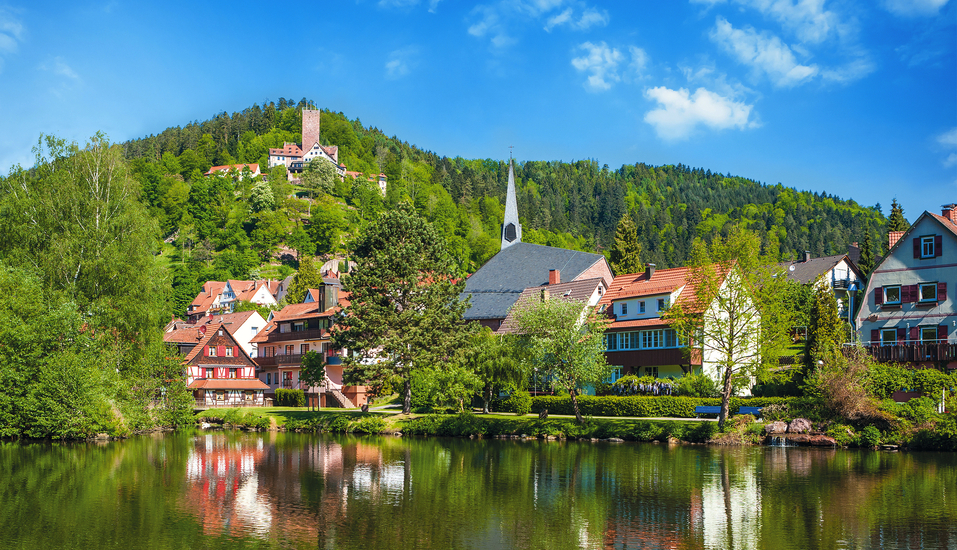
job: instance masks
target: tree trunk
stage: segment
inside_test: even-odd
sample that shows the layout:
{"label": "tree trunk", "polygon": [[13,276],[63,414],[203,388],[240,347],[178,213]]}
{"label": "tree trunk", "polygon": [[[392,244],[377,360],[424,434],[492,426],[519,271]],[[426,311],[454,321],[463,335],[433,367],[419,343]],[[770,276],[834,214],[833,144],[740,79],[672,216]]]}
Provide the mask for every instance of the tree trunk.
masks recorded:
{"label": "tree trunk", "polygon": [[411,380],[407,379],[405,382],[403,401],[403,409],[402,414],[411,414]]}
{"label": "tree trunk", "polygon": [[483,414],[489,414],[490,410],[489,404],[491,400],[492,386],[490,382],[487,382],[483,391]]}
{"label": "tree trunk", "polygon": [[578,423],[583,423],[584,421],[579,409],[577,398],[577,392],[573,387],[570,391],[570,395],[576,419]]}
{"label": "tree trunk", "polygon": [[722,401],[721,408],[718,420],[719,430],[723,431],[725,423],[729,415],[729,408],[732,389],[732,374],[729,370],[725,372],[723,389],[722,392]]}

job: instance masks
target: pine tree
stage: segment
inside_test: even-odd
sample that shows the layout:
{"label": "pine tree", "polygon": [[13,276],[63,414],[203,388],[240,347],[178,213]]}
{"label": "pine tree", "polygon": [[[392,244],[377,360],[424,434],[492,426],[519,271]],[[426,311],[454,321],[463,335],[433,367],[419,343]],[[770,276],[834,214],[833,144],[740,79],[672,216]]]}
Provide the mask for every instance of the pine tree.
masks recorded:
{"label": "pine tree", "polygon": [[640,260],[641,248],[637,233],[637,226],[630,215],[624,215],[617,224],[614,244],[611,250],[610,257],[611,267],[616,274],[636,273],[641,272],[644,268]]}
{"label": "pine tree", "polygon": [[904,217],[902,206],[894,198],[892,202],[892,207],[890,216],[889,216],[887,225],[888,231],[905,231],[911,226]]}
{"label": "pine tree", "polygon": [[343,280],[343,291],[350,293],[350,305],[343,310],[343,319],[333,331],[334,346],[351,352],[345,360],[347,381],[372,385],[374,394],[385,386],[397,384],[403,386],[403,413],[411,412],[412,376],[415,371],[443,364],[465,346],[468,335],[462,319],[467,304],[459,299],[466,281],[454,272],[456,263],[447,250],[445,242],[429,223],[418,215],[410,204],[404,202],[385,213],[358,238],[351,255],[355,267]]}
{"label": "pine tree", "polygon": [[843,356],[841,352],[841,346],[843,342],[844,328],[838,313],[837,301],[834,292],[828,285],[817,283],[814,290],[810,324],[808,333],[806,357],[812,369],[816,366],[836,367],[843,364]]}
{"label": "pine tree", "polygon": [[874,267],[873,244],[872,244],[870,232],[866,233],[861,249],[859,261],[858,265],[865,277],[869,277],[870,274]]}

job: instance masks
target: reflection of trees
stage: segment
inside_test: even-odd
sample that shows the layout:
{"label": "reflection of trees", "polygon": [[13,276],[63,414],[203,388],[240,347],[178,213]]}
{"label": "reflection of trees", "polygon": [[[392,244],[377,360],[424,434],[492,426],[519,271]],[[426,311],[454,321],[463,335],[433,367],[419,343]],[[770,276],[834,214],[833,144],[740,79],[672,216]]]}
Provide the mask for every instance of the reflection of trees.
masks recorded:
{"label": "reflection of trees", "polygon": [[878,547],[890,540],[908,547],[953,547],[957,541],[957,461],[951,454],[905,454],[807,449],[740,448],[560,442],[319,436],[281,433],[251,434],[222,432],[192,436],[144,437],[101,445],[0,444],[0,542],[15,541],[14,547],[141,547],[168,548],[229,546],[351,548],[676,548],[753,547],[830,548],[842,539],[851,547]]}

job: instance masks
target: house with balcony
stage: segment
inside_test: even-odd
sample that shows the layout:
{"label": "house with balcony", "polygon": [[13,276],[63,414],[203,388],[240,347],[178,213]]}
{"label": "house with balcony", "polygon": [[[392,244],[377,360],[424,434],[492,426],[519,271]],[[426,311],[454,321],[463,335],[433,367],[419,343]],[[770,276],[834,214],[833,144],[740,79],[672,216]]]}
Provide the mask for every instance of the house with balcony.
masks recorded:
{"label": "house with balcony", "polygon": [[208,315],[201,318],[195,323],[190,323],[174,318],[164,327],[164,342],[170,346],[175,346],[180,355],[186,356],[199,342],[205,333],[199,327],[216,324],[223,325],[249,356],[254,358],[257,354],[256,346],[251,341],[267,323],[257,311],[245,311],[219,315]]}
{"label": "house with balcony", "polygon": [[857,319],[861,341],[877,360],[907,363],[916,367],[957,368],[957,302],[953,297],[957,276],[957,204],[943,205],[941,215],[924,211],[907,231],[889,232],[889,253],[876,265],[870,277]]}
{"label": "house with balcony", "polygon": [[779,266],[785,269],[788,279],[804,285],[814,284],[828,286],[835,294],[840,318],[849,323],[852,328],[856,325],[853,313],[859,305],[860,295],[859,291],[863,290],[865,277],[858,267],[851,259],[848,254],[841,254],[817,258],[812,258],[810,252],[805,252],[801,259],[794,261],[780,263]]}
{"label": "house with balcony", "polygon": [[[673,305],[680,304],[687,312],[702,316],[705,324],[703,337],[717,333],[710,327],[726,318],[726,311],[718,306],[721,298],[747,306],[750,300],[729,289],[728,283],[737,273],[729,266],[716,266],[714,274],[718,286],[718,296],[709,304],[699,304],[693,285],[694,269],[688,267],[658,270],[650,263],[644,273],[617,275],[597,306],[610,319],[605,331],[605,353],[608,364],[614,367],[611,382],[624,375],[678,378],[687,374],[705,374],[720,383],[722,379],[720,364],[723,358],[723,346],[718,342],[703,340],[689,344],[681,338],[663,315]],[[745,331],[738,335],[741,344],[736,346],[743,355],[755,355],[757,350],[758,318],[753,316],[742,320]],[[753,330],[746,329],[753,324]]]}
{"label": "house with balcony", "polygon": [[[366,388],[362,386],[347,386],[343,384],[343,367],[341,356],[342,351],[332,348],[330,330],[336,320],[336,316],[348,303],[347,296],[340,294],[338,285],[328,284],[319,289],[310,289],[301,303],[291,304],[276,312],[271,313],[264,328],[252,341],[258,348],[257,362],[259,379],[268,387],[268,394],[274,396],[276,389],[301,389],[306,393],[311,405],[323,407],[337,406],[353,408],[366,402]],[[301,361],[308,352],[320,353],[326,361],[326,377],[321,385],[309,386],[300,381]]]}
{"label": "house with balcony", "polygon": [[202,337],[183,360],[187,387],[193,393],[197,408],[251,406],[262,406],[266,404],[265,391],[269,388],[256,377],[256,365],[222,323],[201,325],[195,329]]}

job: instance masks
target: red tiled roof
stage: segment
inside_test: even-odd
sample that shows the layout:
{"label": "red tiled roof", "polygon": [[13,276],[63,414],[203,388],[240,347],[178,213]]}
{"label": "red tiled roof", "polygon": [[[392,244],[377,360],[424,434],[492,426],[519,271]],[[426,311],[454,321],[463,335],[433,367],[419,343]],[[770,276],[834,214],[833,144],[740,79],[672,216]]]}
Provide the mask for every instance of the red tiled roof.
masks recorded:
{"label": "red tiled roof", "polygon": [[271,388],[258,379],[197,379],[188,385],[188,389],[210,389],[214,390],[218,389],[227,390],[267,390]]}
{"label": "red tiled roof", "polygon": [[[601,277],[551,285],[544,285],[526,288],[514,304],[518,304],[528,300],[537,300],[543,290],[548,290],[550,299],[556,298],[568,301],[583,302],[583,307],[595,292],[602,281]],[[513,316],[514,306],[509,311],[496,333],[501,334],[518,332],[518,326]]]}
{"label": "red tiled roof", "polygon": [[251,172],[255,173],[259,171],[259,164],[252,164],[246,163],[244,164],[223,165],[215,166],[211,167],[205,175],[212,175],[214,172],[235,170],[242,172],[243,168],[248,166]]}
{"label": "red tiled roof", "polygon": [[957,224],[945,217],[934,213],[926,212],[931,216],[938,221],[947,229],[957,237]]}
{"label": "red tiled roof", "polygon": [[226,284],[225,282],[215,281],[208,281],[203,286],[203,288],[190,305],[189,312],[200,311],[204,312],[208,311],[214,301],[221,293]]}
{"label": "red tiled roof", "polygon": [[281,148],[269,148],[269,156],[295,156],[302,157],[302,151],[299,145],[294,143],[287,143]]}
{"label": "red tiled roof", "polygon": [[669,324],[660,318],[655,318],[639,319],[620,321],[613,321],[606,326],[606,330],[610,330],[636,328],[663,327],[667,326]]}
{"label": "red tiled roof", "polygon": [[[693,267],[676,268],[656,270],[649,281],[647,272],[636,274],[624,274],[615,277],[610,285],[608,290],[598,304],[599,309],[606,307],[619,300],[672,293],[684,287],[678,298],[678,303],[685,304],[694,303],[695,295],[691,282]],[[730,268],[726,265],[721,265],[717,267],[719,277],[723,279],[727,274]],[[614,315],[609,313],[610,318],[614,319]]]}
{"label": "red tiled roof", "polygon": [[194,326],[189,326],[184,328],[177,328],[169,332],[165,332],[163,336],[164,342],[169,343],[197,343],[203,336],[200,330]]}
{"label": "red tiled roof", "polygon": [[197,327],[201,325],[223,324],[225,329],[235,335],[235,331],[253,315],[256,311],[244,311],[218,315],[207,315],[198,320],[195,326]]}

